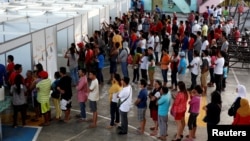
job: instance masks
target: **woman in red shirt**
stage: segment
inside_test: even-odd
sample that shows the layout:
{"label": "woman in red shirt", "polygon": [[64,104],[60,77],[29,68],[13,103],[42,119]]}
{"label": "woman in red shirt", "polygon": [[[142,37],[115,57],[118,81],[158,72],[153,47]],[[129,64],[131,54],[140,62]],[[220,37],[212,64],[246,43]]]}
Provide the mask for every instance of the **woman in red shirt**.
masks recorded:
{"label": "woman in red shirt", "polygon": [[185,114],[187,107],[188,95],[185,84],[185,83],[181,81],[179,82],[178,83],[179,91],[176,95],[174,99],[174,102],[171,109],[171,113],[175,120],[177,124],[177,133],[175,139],[172,141],[180,141],[183,136],[183,133],[185,125]]}

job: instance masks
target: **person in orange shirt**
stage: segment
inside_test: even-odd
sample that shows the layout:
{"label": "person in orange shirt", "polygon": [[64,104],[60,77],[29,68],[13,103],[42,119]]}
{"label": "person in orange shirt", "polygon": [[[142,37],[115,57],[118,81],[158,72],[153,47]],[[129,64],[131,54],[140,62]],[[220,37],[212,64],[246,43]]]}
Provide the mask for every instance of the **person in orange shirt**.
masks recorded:
{"label": "person in orange shirt", "polygon": [[163,86],[167,86],[168,78],[167,80],[167,75],[170,61],[171,61],[170,57],[167,50],[164,48],[162,51],[163,55],[161,59],[161,63],[160,61],[161,66],[162,76],[164,81]]}

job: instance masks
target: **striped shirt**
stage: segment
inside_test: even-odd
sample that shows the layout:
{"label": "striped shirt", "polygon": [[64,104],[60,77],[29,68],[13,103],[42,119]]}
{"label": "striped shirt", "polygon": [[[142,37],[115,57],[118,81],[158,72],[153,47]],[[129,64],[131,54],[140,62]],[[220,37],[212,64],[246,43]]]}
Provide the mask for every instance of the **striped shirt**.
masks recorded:
{"label": "striped shirt", "polygon": [[49,79],[45,79],[41,80],[38,84],[37,82],[36,88],[38,88],[37,101],[40,103],[45,103],[49,102],[50,95],[51,85],[51,80]]}

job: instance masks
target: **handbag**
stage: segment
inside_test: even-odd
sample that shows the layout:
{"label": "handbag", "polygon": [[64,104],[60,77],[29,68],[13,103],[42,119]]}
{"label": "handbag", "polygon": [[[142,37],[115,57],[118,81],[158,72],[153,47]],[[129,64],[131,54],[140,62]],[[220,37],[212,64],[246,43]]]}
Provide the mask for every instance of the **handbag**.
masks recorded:
{"label": "handbag", "polygon": [[117,107],[119,108],[130,96],[131,92],[131,88],[130,91],[130,92],[127,98],[125,98],[122,102],[119,97],[119,99],[117,103]]}

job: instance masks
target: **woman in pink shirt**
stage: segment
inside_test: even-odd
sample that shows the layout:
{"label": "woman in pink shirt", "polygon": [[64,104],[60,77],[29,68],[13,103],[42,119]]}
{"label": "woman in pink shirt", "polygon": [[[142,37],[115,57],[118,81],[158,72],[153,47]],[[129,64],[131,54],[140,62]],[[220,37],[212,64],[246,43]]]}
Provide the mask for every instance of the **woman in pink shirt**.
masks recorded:
{"label": "woman in pink shirt", "polygon": [[86,121],[86,116],[85,103],[87,100],[89,92],[88,91],[88,83],[86,73],[86,69],[80,69],[78,72],[80,77],[79,81],[76,87],[77,93],[77,99],[79,103],[80,107],[80,115],[76,115],[77,118],[79,118],[79,122]]}
{"label": "woman in pink shirt", "polygon": [[178,84],[179,90],[175,98],[171,109],[171,113],[174,117],[175,120],[177,124],[177,133],[175,139],[172,141],[181,141],[181,138],[183,138],[183,133],[185,125],[185,114],[187,107],[188,95],[185,84],[183,81],[179,81]]}
{"label": "woman in pink shirt", "polygon": [[195,137],[196,130],[197,126],[197,117],[199,113],[200,109],[200,105],[201,95],[203,92],[203,90],[201,86],[200,85],[196,85],[194,89],[191,92],[189,104],[190,105],[189,112],[190,114],[188,120],[189,135],[185,136],[187,137],[189,141],[192,141]]}

